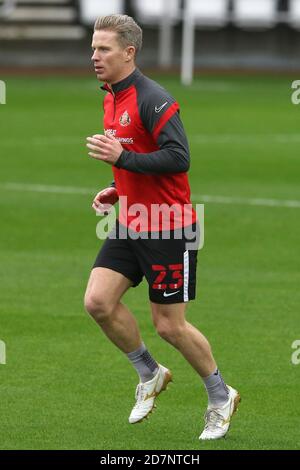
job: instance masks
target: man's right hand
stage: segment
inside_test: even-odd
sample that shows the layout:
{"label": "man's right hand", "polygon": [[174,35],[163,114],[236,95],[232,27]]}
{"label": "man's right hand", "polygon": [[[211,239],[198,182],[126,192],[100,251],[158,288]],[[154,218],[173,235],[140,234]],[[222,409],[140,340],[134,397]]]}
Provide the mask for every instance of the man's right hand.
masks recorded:
{"label": "man's right hand", "polygon": [[119,199],[117,191],[115,187],[109,187],[99,192],[96,196],[93,201],[92,207],[96,212],[96,214],[101,215],[107,215],[111,210],[111,208],[118,200]]}

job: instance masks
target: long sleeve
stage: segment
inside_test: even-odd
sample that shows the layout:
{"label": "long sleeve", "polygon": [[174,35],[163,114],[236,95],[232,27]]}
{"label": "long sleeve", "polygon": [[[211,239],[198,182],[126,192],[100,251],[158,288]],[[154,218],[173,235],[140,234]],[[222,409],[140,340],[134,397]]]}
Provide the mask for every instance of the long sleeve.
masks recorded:
{"label": "long sleeve", "polygon": [[154,152],[146,154],[142,153],[137,153],[124,150],[119,159],[115,165],[116,167],[139,173],[149,174],[172,173],[176,173],[187,172],[190,165],[190,161],[188,144],[182,124],[178,112],[165,124],[157,139],[160,149]]}
{"label": "long sleeve", "polygon": [[116,167],[137,173],[150,174],[175,173],[182,173],[188,171],[190,164],[190,156],[188,143],[182,122],[179,113],[179,106],[171,96],[162,88],[157,86],[154,90],[152,86],[151,93],[147,93],[147,88],[143,87],[138,95],[139,105],[139,112],[145,129],[151,134],[154,141],[159,149],[150,153],[140,153],[124,150],[115,165]]}

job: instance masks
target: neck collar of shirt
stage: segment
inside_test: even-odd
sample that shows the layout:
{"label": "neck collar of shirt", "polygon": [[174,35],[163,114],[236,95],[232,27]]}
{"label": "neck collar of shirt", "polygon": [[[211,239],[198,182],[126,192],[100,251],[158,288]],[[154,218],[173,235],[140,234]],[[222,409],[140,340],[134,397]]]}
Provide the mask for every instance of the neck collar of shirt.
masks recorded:
{"label": "neck collar of shirt", "polygon": [[142,74],[139,69],[136,68],[131,74],[121,81],[112,85],[108,85],[106,82],[101,88],[102,90],[106,90],[107,91],[112,92],[115,94],[126,89],[127,89],[134,84],[139,77],[143,75]]}

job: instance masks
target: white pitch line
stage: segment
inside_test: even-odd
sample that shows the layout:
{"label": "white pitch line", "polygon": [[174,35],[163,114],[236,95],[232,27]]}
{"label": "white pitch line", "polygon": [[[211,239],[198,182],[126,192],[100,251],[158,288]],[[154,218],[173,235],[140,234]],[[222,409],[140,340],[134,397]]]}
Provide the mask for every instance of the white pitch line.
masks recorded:
{"label": "white pitch line", "polygon": [[93,195],[98,192],[89,188],[85,188],[65,186],[58,186],[35,184],[24,184],[18,183],[8,182],[6,183],[0,183],[0,189],[12,191],[20,191],[35,192],[48,193],[63,194],[86,195]]}
{"label": "white pitch line", "polygon": [[198,195],[193,194],[191,199],[201,202],[214,203],[221,204],[244,205],[254,206],[273,207],[300,208],[300,200],[284,200],[256,198],[237,198],[222,196]]}
{"label": "white pitch line", "polygon": [[[65,136],[55,136],[51,137],[47,136],[43,137],[42,135],[38,137],[32,137],[26,138],[26,147],[53,146],[59,146],[63,147],[67,145],[77,145],[79,146],[85,143],[85,137]],[[1,140],[0,145],[2,147],[12,148],[17,147],[24,147],[24,139],[18,139],[7,138]]]}
{"label": "white pitch line", "polygon": [[282,144],[295,144],[300,142],[300,133],[292,133],[290,134],[224,134],[197,134],[189,136],[189,140],[194,142],[198,144],[263,144],[267,143]]}
{"label": "white pitch line", "polygon": [[[253,198],[246,198],[219,196],[192,194],[192,199],[200,203],[203,202],[220,204],[243,205],[254,206],[275,207],[300,208],[300,200],[281,200],[275,199]],[[97,189],[78,187],[62,186],[58,186],[35,184],[26,184],[10,182],[5,183],[0,183],[0,190],[12,191],[49,193],[60,194],[87,195],[91,196],[97,194]]]}

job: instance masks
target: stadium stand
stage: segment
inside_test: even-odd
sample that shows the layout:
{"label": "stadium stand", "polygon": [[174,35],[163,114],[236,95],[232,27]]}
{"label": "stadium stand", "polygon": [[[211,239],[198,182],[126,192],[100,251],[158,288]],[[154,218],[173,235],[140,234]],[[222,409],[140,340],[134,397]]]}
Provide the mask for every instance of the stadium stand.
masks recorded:
{"label": "stadium stand", "polygon": [[85,31],[78,21],[78,14],[76,2],[72,0],[20,0],[16,1],[6,0],[0,0],[1,16],[0,35],[0,39],[63,39],[79,39],[85,36]]}
{"label": "stadium stand", "polygon": [[80,14],[80,18],[84,25],[92,26],[99,15],[103,15],[103,16],[111,14],[115,14],[120,13],[120,14],[125,13],[125,4],[124,0],[113,0],[98,2],[94,0],[79,0]]}
{"label": "stadium stand", "polygon": [[163,0],[132,0],[132,6],[136,15],[137,20],[144,24],[151,24],[156,25],[162,22],[167,17],[172,24],[176,24],[180,21],[182,13],[181,12],[181,0],[169,0],[166,2]]}
{"label": "stadium stand", "polygon": [[229,19],[229,0],[211,0],[208,2],[201,2],[194,0],[186,0],[185,5],[186,10],[186,14],[190,16],[197,25],[197,26],[201,28],[222,27],[228,23]]}
{"label": "stadium stand", "polygon": [[289,3],[288,19],[288,23],[294,28],[296,29],[300,29],[300,0],[290,0]]}
{"label": "stadium stand", "polygon": [[278,19],[277,17],[278,9],[278,0],[251,0],[251,2],[248,0],[234,0],[233,5],[233,23],[242,28],[253,28],[257,29],[266,28],[270,28],[274,27]]}
{"label": "stadium stand", "polygon": [[[126,13],[135,17],[144,28],[144,47],[139,59],[139,65],[149,67],[166,67],[179,66],[182,62],[182,37],[188,45],[185,50],[194,48],[193,62],[195,67],[215,68],[231,67],[237,69],[242,68],[300,69],[299,49],[300,45],[300,0],[128,0],[0,0],[0,63],[2,67],[16,66],[51,67],[88,67],[90,62],[89,54],[91,33],[94,20],[97,16],[112,13]],[[185,18],[189,19],[187,27]]]}
{"label": "stadium stand", "polygon": [[132,0],[131,4],[134,15],[139,23],[143,25],[143,27],[159,27],[158,65],[162,68],[167,68],[171,66],[173,58],[174,36],[173,27],[181,21],[182,14],[181,5],[181,0],[170,0],[166,2],[163,0]]}

